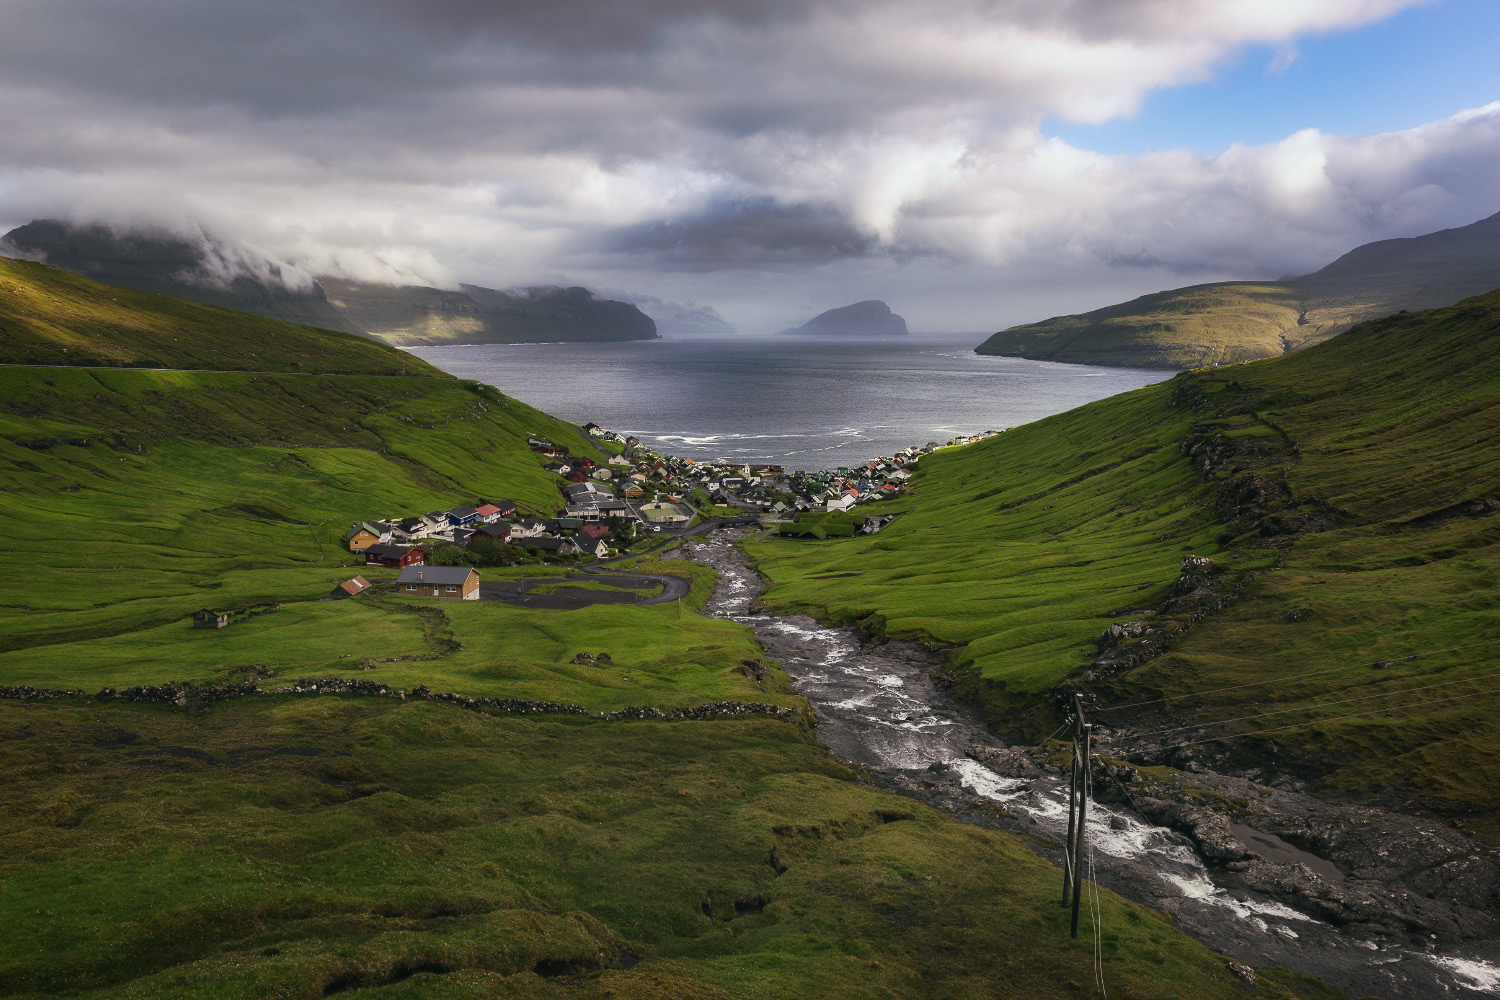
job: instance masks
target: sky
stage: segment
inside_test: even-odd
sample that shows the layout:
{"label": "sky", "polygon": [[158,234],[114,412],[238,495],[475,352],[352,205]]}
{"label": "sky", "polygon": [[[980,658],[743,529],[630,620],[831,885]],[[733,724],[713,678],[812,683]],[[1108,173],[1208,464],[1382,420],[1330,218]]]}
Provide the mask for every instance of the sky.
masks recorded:
{"label": "sky", "polygon": [[578,284],[658,310],[710,306],[747,334],[784,328],[832,306],[881,297],[921,332],[985,332],[1187,283],[1305,273],[1364,242],[1460,226],[1500,211],[1500,5],[1492,0],[690,0],[425,0],[114,0],[0,0],[0,227],[45,217],[178,232],[313,273],[436,286]]}

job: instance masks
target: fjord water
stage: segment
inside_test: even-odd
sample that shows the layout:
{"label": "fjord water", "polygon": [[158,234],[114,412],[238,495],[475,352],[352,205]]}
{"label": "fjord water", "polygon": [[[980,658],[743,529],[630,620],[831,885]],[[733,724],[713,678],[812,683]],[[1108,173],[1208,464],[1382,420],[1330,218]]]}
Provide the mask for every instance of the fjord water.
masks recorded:
{"label": "fjord water", "polygon": [[840,341],[749,337],[590,344],[477,345],[412,349],[413,353],[455,375],[484,382],[543,411],[577,423],[590,422],[639,437],[650,447],[681,457],[774,463],[801,470],[848,466],[913,445],[984,431],[1005,429],[1168,378],[1173,372],[1074,365],[974,355],[975,335]]}

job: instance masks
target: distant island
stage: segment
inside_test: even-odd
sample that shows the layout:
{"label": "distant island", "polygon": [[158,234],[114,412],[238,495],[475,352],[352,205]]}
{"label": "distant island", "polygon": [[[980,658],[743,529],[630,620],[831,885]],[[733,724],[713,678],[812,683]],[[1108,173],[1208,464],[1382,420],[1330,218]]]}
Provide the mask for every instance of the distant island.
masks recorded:
{"label": "distant island", "polygon": [[541,287],[501,290],[466,284],[452,290],[421,286],[384,284],[309,274],[251,248],[203,232],[190,237],[164,230],[117,231],[109,226],[37,219],[0,237],[0,255],[38,260],[102,283],[316,327],[364,335],[395,346],[539,342],[604,342],[658,339],[656,323],[632,303],[597,298],[586,288]]}
{"label": "distant island", "polygon": [[904,318],[894,313],[883,300],[867,300],[854,304],[825,311],[799,327],[778,331],[782,335],[845,337],[873,337],[906,336],[909,332]]}
{"label": "distant island", "polygon": [[1061,316],[996,332],[976,349],[976,353],[1072,363],[1134,367],[1183,369],[1280,356],[1323,341],[1363,321],[1396,313],[1435,308],[1500,287],[1500,213],[1467,226],[1411,238],[1380,241],[1360,246],[1318,271],[1300,277],[1269,281],[1230,281],[1167,290],[1081,314]]}

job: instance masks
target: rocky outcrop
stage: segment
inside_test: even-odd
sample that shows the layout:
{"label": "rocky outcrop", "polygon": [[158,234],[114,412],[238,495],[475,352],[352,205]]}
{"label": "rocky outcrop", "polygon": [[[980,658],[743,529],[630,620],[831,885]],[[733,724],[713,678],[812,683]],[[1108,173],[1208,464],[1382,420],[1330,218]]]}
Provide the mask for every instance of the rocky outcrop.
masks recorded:
{"label": "rocky outcrop", "polygon": [[[1098,654],[1081,679],[1085,682],[1095,682],[1140,665],[1160,655],[1192,627],[1241,597],[1253,578],[1248,574],[1225,574],[1214,560],[1208,557],[1189,555],[1180,561],[1180,574],[1158,607],[1143,612],[1154,616],[1150,622],[1142,618],[1109,626],[1095,641]],[[1071,700],[1073,690],[1065,686],[1054,690],[1054,697],[1065,703]]]}
{"label": "rocky outcrop", "polygon": [[1419,933],[1485,939],[1500,929],[1500,855],[1453,830],[1421,819],[1367,806],[1324,803],[1285,778],[1266,786],[1250,779],[1218,774],[1195,763],[1191,771],[1146,770],[1124,763],[1098,761],[1093,777],[1100,800],[1128,805],[1148,821],[1186,834],[1218,872],[1218,884],[1262,892],[1308,915],[1338,925],[1356,925],[1371,932],[1389,934]]}

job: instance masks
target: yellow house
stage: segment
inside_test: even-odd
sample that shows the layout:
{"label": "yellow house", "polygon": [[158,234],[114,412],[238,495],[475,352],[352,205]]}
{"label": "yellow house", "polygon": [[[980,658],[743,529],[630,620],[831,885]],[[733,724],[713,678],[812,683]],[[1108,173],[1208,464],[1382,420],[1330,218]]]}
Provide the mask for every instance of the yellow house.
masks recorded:
{"label": "yellow house", "polygon": [[358,553],[381,541],[381,535],[379,531],[367,523],[361,521],[343,536],[350,552]]}

